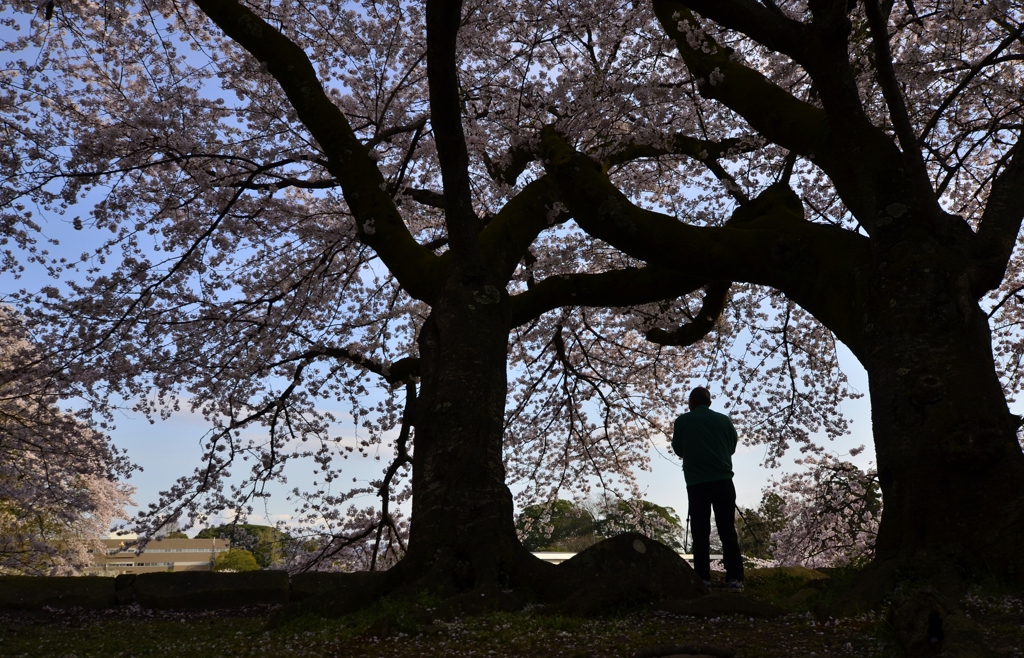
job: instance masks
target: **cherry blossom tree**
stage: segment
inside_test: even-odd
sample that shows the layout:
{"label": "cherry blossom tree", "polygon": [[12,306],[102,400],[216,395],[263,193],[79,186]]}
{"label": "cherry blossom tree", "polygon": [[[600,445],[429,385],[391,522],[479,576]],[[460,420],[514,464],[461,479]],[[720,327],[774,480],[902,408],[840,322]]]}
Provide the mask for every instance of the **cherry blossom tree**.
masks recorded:
{"label": "cherry blossom tree", "polygon": [[[103,7],[72,0],[39,10],[31,2],[4,5],[9,39],[1,109],[11,152],[1,161],[6,231],[24,243],[31,209],[53,218],[69,212],[73,227],[110,232],[106,244],[77,258],[30,252],[61,284],[12,296],[61,365],[99,410],[123,397],[155,417],[187,404],[211,421],[204,463],[152,506],[150,520],[231,508],[243,515],[295,457],[315,461],[315,489],[294,492],[303,520],[331,528],[334,548],[401,541],[391,506],[412,496],[407,555],[384,577],[388,588],[415,580],[444,592],[535,582],[548,569],[523,551],[515,535],[511,481],[531,500],[556,500],[563,487],[585,496],[594,485],[630,500],[630,473],[646,465],[647,439],[663,434],[690,378],[711,382],[733,405],[747,441],[765,443],[773,460],[795,443],[812,452],[811,431],[846,432],[836,406],[849,392],[835,362],[835,339],[848,345],[869,371],[885,518],[879,531],[879,557],[910,557],[951,547],[978,569],[1006,570],[1021,558],[1006,552],[1019,539],[1022,456],[1005,398],[1016,390],[1016,244],[1024,170],[1016,139],[1020,122],[1020,6],[936,2],[907,8],[843,2],[481,2],[153,0]],[[380,480],[350,491],[340,489],[345,455],[376,455],[386,441],[391,450]],[[357,443],[337,441],[338,414],[327,403],[343,403],[360,428]],[[366,492],[383,502],[358,528],[344,509]],[[229,467],[252,465],[242,484],[228,481]],[[959,532],[989,523],[994,532]]]}
{"label": "cherry blossom tree", "polygon": [[807,469],[786,475],[770,489],[782,499],[778,512],[784,519],[782,527],[771,534],[769,540],[773,562],[784,566],[799,565],[813,568],[864,564],[873,558],[879,522],[882,515],[881,493],[875,469],[863,471],[853,464],[826,453],[820,457],[810,456],[800,462]]}
{"label": "cherry blossom tree", "polygon": [[[21,54],[6,69],[7,133],[18,147],[6,166],[4,193],[13,228],[30,203],[49,216],[89,210],[71,226],[111,232],[109,242],[75,259],[31,252],[62,284],[16,295],[35,330],[98,410],[128,398],[153,417],[171,413],[184,401],[211,421],[204,464],[151,506],[141,529],[150,531],[184,510],[195,520],[227,507],[243,517],[296,457],[314,460],[314,490],[294,492],[300,525],[321,524],[332,537],[316,544],[330,562],[343,550],[396,545],[409,551],[388,579],[436,582],[440,591],[530,580],[544,565],[531,558],[516,539],[508,480],[527,483],[525,496],[549,500],[565,487],[586,494],[592,483],[628,499],[631,471],[647,463],[647,438],[664,432],[664,409],[676,407],[692,360],[680,351],[644,341],[643,330],[696,317],[688,342],[697,341],[714,326],[700,317],[702,281],[646,265],[591,239],[570,222],[561,194],[539,168],[533,150],[551,110],[567,112],[616,169],[636,165],[637,190],[660,175],[645,159],[688,160],[709,152],[713,161],[751,150],[744,139],[711,140],[682,134],[653,148],[603,116],[645,58],[672,45],[655,33],[652,14],[607,6],[624,20],[601,28],[583,13],[529,3],[493,10],[442,3],[349,5],[260,7],[214,2],[149,4],[96,13],[89,4],[61,3],[48,15],[16,14],[7,22],[25,30],[5,50]],[[351,490],[339,489],[345,456],[375,454],[393,429],[393,455],[380,480]],[[652,63],[645,86],[665,102],[655,114],[680,127],[693,125],[688,90],[662,83],[667,71]],[[842,376],[826,376],[793,401],[807,409],[828,407],[841,397]],[[337,417],[322,407],[325,400],[346,403],[361,432],[356,445],[336,440]],[[412,495],[412,520],[406,547],[391,506]],[[381,513],[347,513],[355,496],[379,493]],[[574,101],[572,89],[599,73],[608,79]],[[229,468],[249,461],[253,469],[241,484],[229,482]],[[798,412],[787,425],[805,434],[819,423]],[[727,370],[726,359],[711,356],[699,364],[703,373]],[[765,297],[754,289],[734,292],[751,310]],[[731,335],[722,324],[715,346],[727,352]],[[688,174],[666,167],[668,177],[689,182]],[[618,110],[646,109],[637,97]],[[245,431],[254,425],[266,428],[260,439]],[[510,353],[517,377],[506,381]]]}
{"label": "cherry blossom tree", "polygon": [[130,476],[133,466],[88,419],[58,408],[58,402],[65,393],[58,378],[52,377],[49,364],[39,358],[42,351],[30,343],[20,317],[9,308],[0,306],[0,573],[53,574],[74,573],[91,562],[90,551],[103,545],[98,541],[109,533],[113,520],[126,518],[134,487],[118,480]]}
{"label": "cherry blossom tree", "polygon": [[[741,207],[726,228],[695,227],[675,215],[639,205],[555,123],[545,129],[545,167],[565,194],[571,214],[587,232],[647,261],[682,273],[768,285],[811,314],[852,350],[868,372],[879,482],[886,502],[877,538],[877,558],[914,565],[954,563],[969,573],[1021,574],[1024,563],[1017,547],[1024,527],[1024,461],[1018,436],[1021,421],[1006,406],[1018,389],[1020,258],[1018,239],[1024,208],[1024,156],[1020,142],[1024,13],[1019,3],[756,2],[749,0],[716,2],[655,0],[654,10],[692,77],[687,79],[719,114],[738,120],[787,153],[778,160],[779,195],[771,206],[754,202]],[[787,182],[801,193],[786,195]]]}

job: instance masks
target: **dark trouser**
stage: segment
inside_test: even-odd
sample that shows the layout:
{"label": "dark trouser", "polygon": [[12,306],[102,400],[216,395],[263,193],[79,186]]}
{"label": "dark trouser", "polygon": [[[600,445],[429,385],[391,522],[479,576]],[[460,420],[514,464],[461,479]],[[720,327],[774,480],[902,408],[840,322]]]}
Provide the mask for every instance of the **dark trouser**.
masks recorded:
{"label": "dark trouser", "polygon": [[704,483],[687,487],[693,542],[694,570],[699,577],[706,581],[710,580],[710,548],[711,514],[713,508],[718,532],[723,545],[723,555],[727,578],[743,581],[743,565],[734,520],[736,494],[732,479]]}

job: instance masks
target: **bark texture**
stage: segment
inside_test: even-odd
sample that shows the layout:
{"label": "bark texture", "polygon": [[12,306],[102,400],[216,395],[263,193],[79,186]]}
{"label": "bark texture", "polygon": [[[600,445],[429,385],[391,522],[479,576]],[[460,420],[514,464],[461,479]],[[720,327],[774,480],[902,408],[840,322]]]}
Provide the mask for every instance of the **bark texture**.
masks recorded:
{"label": "bark texture", "polygon": [[876,546],[879,560],[913,558],[919,554],[944,555],[965,572],[998,574],[1016,578],[1024,577],[1024,560],[1017,548],[1024,533],[1024,460],[1017,437],[1020,418],[1009,413],[994,367],[987,318],[970,295],[958,294],[963,276],[949,270],[951,257],[917,249],[904,257],[882,260],[873,266],[872,293],[865,306],[864,340],[854,348],[868,372],[876,453],[885,508]]}
{"label": "bark texture", "polygon": [[503,418],[506,392],[507,345],[511,305],[504,287],[490,283],[472,286],[453,277],[440,296],[420,334],[421,370],[421,396],[418,402],[413,466],[413,508],[408,560],[416,564],[442,592],[461,592],[487,585],[508,586],[518,580],[524,564],[533,559],[520,544],[515,533],[512,496],[506,485],[502,454]]}

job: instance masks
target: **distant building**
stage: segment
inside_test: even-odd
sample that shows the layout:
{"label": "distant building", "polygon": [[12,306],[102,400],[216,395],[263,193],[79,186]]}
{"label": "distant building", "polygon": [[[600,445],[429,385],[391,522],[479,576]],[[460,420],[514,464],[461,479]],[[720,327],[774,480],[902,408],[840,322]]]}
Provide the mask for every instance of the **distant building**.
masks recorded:
{"label": "distant building", "polygon": [[106,549],[92,552],[94,564],[84,570],[84,575],[114,576],[124,574],[134,574],[167,571],[210,571],[218,554],[229,550],[230,542],[226,539],[172,539],[160,538],[150,541],[140,553],[136,553],[136,546],[130,546],[135,536],[124,537],[100,540]]}

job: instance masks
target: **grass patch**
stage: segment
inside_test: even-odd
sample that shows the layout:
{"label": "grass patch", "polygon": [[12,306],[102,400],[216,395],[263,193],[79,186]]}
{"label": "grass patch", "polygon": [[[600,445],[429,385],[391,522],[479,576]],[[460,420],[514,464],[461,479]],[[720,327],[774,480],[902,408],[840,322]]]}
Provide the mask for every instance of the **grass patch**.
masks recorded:
{"label": "grass patch", "polygon": [[183,614],[179,617],[155,617],[137,610],[135,615],[128,614],[106,615],[81,611],[52,613],[52,618],[42,615],[27,620],[22,617],[5,619],[0,625],[0,655],[10,658],[17,656],[197,656],[206,655],[239,656],[250,655],[246,649],[265,622],[258,617],[198,617]]}
{"label": "grass patch", "polygon": [[[268,631],[278,607],[258,607],[211,612],[187,611],[149,611],[134,605],[106,610],[50,610],[0,614],[0,657],[167,658],[343,656],[347,658],[467,657],[502,658],[623,658],[645,648],[663,645],[707,646],[736,651],[737,658],[775,658],[782,656],[896,658],[900,655],[883,611],[837,620],[819,621],[810,610],[839,596],[854,581],[855,570],[830,571],[828,580],[813,580],[797,571],[748,572],[746,596],[785,607],[790,613],[772,621],[735,616],[700,619],[636,609],[596,618],[571,617],[538,605],[515,613],[499,612],[447,619],[432,619],[442,602],[425,597],[408,600],[384,599],[360,612],[329,620],[312,614],[287,620]],[[961,602],[963,610],[977,622],[989,647],[1010,658],[1024,658],[1024,593],[976,589]]]}
{"label": "grass patch", "polygon": [[[340,656],[355,658],[460,657],[511,658],[622,658],[645,648],[662,645],[708,646],[735,651],[738,658],[776,658],[780,656],[825,656],[867,658],[895,658],[900,655],[883,612],[821,622],[809,610],[815,605],[809,601],[787,608],[790,613],[778,619],[764,620],[733,616],[699,619],[635,609],[598,618],[570,617],[537,605],[516,613],[498,612],[451,619],[431,619],[431,611],[440,608],[440,602],[424,598],[409,600],[384,599],[366,610],[333,619],[310,615],[290,619],[267,631],[267,624],[278,608],[258,607],[212,612],[182,611],[151,611],[132,606],[103,610],[46,610],[27,613],[0,613],[0,653],[4,658],[25,657],[167,658]],[[1019,595],[978,591],[963,600],[964,610],[980,625],[988,645],[1007,656],[1024,658],[1018,647],[1024,647],[1024,602]],[[826,601],[853,581],[851,573],[833,572],[829,580],[813,581],[789,572],[749,573],[746,596],[781,605],[809,588]]]}
{"label": "grass patch", "polygon": [[[271,631],[264,630],[275,609],[259,608],[212,613],[148,611],[133,607],[104,611],[46,611],[36,614],[0,615],[0,654],[7,658],[19,656],[110,657],[331,656],[376,658],[418,656],[457,657],[467,656],[499,657],[622,658],[644,648],[667,644],[717,647],[736,651],[738,656],[753,658],[786,655],[850,656],[887,658],[892,652],[877,652],[876,619],[844,620],[826,628],[804,613],[769,621],[734,617],[696,619],[640,610],[598,618],[569,617],[536,606],[516,613],[498,612],[426,623],[418,621],[414,605],[383,601],[370,609],[333,620],[310,615],[292,619]],[[390,616],[396,620],[386,634],[378,636],[380,618]]]}

